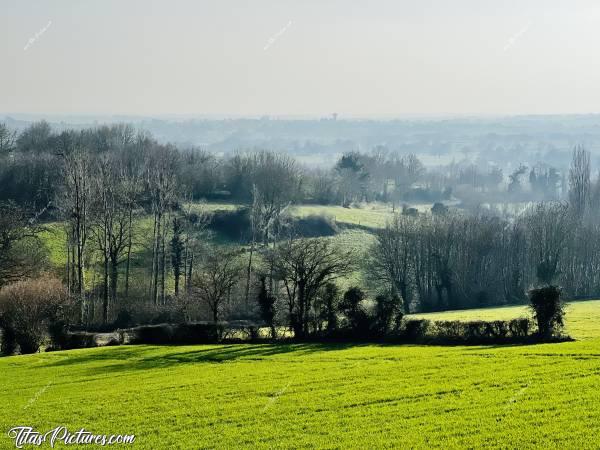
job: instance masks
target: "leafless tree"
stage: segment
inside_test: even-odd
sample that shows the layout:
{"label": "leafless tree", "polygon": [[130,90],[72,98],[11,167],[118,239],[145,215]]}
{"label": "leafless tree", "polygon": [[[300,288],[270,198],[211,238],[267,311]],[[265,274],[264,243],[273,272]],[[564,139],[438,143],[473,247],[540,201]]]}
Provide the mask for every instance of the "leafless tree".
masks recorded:
{"label": "leafless tree", "polygon": [[553,202],[555,203],[540,203],[532,207],[524,217],[527,228],[531,251],[532,264],[535,268],[538,281],[543,284],[551,284],[559,273],[561,259],[569,242],[569,235],[573,222],[570,215],[569,206],[563,203]]}
{"label": "leafless tree", "polygon": [[38,239],[39,234],[43,228],[36,219],[35,215],[30,214],[12,202],[1,202],[0,207],[0,288],[7,283],[19,280],[30,275],[43,267],[45,255]]}
{"label": "leafless tree", "polygon": [[127,189],[127,182],[123,177],[117,161],[112,160],[108,155],[102,155],[95,166],[97,174],[94,178],[92,215],[93,219],[93,225],[91,229],[95,237],[98,249],[102,253],[104,274],[103,293],[103,322],[108,323],[109,303],[116,304],[117,300],[119,267],[126,259],[127,252],[131,237],[131,212]]}
{"label": "leafless tree", "polygon": [[569,173],[569,199],[573,213],[580,219],[585,215],[589,206],[591,195],[590,170],[590,154],[581,146],[576,146],[573,151],[572,161]]}
{"label": "leafless tree", "polygon": [[10,153],[14,150],[16,141],[16,132],[9,129],[4,123],[0,123],[0,156],[6,155]]}
{"label": "leafless tree", "polygon": [[413,274],[412,261],[412,252],[417,251],[414,247],[414,234],[416,230],[415,218],[396,214],[385,228],[376,232],[376,240],[368,252],[367,267],[367,273],[375,283],[385,283],[390,289],[400,293],[403,302],[404,312],[409,314],[409,294],[411,279]]}
{"label": "leafless tree", "polygon": [[193,294],[201,301],[207,304],[212,314],[213,321],[216,323],[222,318],[223,305],[228,298],[234,286],[238,283],[240,270],[242,269],[239,252],[226,249],[220,249],[214,248],[206,257],[202,265],[196,272],[193,278],[192,283]]}
{"label": "leafless tree", "polygon": [[154,219],[151,282],[151,295],[153,304],[164,303],[165,297],[166,250],[165,246],[167,214],[172,210],[178,194],[178,186],[175,178],[177,163],[177,153],[174,148],[167,146],[156,146],[150,154],[146,170],[146,186]]}
{"label": "leafless tree", "polygon": [[91,180],[93,179],[91,159],[89,151],[78,143],[65,138],[59,152],[63,162],[64,188],[59,203],[67,221],[67,230],[69,246],[69,251],[67,257],[67,271],[70,275],[70,287],[78,296],[81,306],[80,320],[83,322],[87,305],[85,295],[86,290],[85,269],[86,252],[89,230],[89,209],[91,201]]}
{"label": "leafless tree", "polygon": [[275,272],[275,278],[283,284],[288,300],[288,310],[291,324],[297,337],[302,337],[307,335],[309,331],[309,314],[313,303],[320,289],[327,283],[351,273],[355,268],[356,256],[352,251],[341,249],[328,239],[316,238],[318,239],[289,239],[280,243],[271,255]]}

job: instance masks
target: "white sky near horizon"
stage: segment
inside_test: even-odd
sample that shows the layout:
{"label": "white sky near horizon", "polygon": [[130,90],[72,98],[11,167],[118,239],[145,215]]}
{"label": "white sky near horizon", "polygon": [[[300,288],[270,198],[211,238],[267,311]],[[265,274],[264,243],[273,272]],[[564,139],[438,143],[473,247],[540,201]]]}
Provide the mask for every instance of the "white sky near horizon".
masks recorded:
{"label": "white sky near horizon", "polygon": [[600,112],[600,60],[596,52],[600,37],[600,2],[589,0],[528,0],[516,1],[470,0],[372,1],[332,0],[218,0],[210,1],[176,0],[0,0],[0,113],[115,114],[328,115],[335,111],[341,115],[539,114]]}

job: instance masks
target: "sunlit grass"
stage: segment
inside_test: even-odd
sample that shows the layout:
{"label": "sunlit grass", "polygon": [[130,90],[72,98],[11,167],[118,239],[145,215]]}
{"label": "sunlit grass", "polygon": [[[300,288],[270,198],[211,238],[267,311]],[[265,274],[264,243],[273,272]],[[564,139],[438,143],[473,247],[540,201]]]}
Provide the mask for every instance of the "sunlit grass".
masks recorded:
{"label": "sunlit grass", "polygon": [[[83,427],[97,433],[136,433],[136,449],[240,448],[597,448],[600,444],[596,431],[600,418],[600,328],[600,301],[572,303],[567,320],[569,329],[579,342],[522,346],[455,346],[451,347],[305,344],[291,345],[225,345],[170,347],[134,346],[69,351],[0,359],[0,430],[19,425],[29,425],[44,431],[63,424],[73,430]],[[436,315],[445,318],[500,318],[523,314],[524,310],[518,307],[455,312]],[[0,438],[0,448],[13,448],[5,432]]]}

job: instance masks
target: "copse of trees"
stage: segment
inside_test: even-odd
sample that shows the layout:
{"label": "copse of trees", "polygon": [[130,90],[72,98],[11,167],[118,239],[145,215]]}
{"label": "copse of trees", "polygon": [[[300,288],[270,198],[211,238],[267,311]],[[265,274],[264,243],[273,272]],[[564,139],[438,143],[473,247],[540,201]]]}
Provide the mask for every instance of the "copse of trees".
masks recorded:
{"label": "copse of trees", "polygon": [[511,303],[525,303],[530,286],[548,286],[555,282],[562,286],[569,296],[597,293],[598,274],[590,273],[587,267],[596,267],[600,263],[598,253],[591,251],[580,251],[581,243],[578,237],[585,234],[592,244],[600,239],[598,226],[577,220],[576,214],[567,203],[536,203],[515,221],[482,215],[475,216],[453,212],[434,215],[396,215],[384,229],[376,232],[376,239],[368,253],[365,266],[367,276],[372,285],[385,285],[392,291],[399,292],[405,312],[428,311],[470,308]]}

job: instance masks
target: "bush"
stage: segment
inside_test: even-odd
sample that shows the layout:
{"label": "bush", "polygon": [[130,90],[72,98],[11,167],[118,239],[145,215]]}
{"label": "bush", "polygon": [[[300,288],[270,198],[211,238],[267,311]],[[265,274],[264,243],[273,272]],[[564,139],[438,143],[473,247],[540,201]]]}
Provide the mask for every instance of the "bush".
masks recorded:
{"label": "bush", "polygon": [[15,353],[18,346],[14,329],[8,326],[2,326],[2,340],[0,350],[4,355],[11,355]]}
{"label": "bush", "polygon": [[527,337],[530,335],[531,321],[527,318],[517,318],[519,319],[514,319],[510,321],[508,325],[510,332],[513,337]]}
{"label": "bush", "polygon": [[182,323],[175,325],[167,324],[140,326],[128,330],[130,336],[129,343],[136,344],[166,345],[179,344],[202,344],[215,343],[219,341],[224,327],[220,324],[208,323]]}
{"label": "bush", "polygon": [[342,300],[339,305],[340,310],[347,318],[349,327],[356,330],[360,328],[364,327],[364,323],[366,314],[362,307],[361,303],[366,297],[365,293],[360,288],[355,286],[356,287],[350,287],[344,294]]}
{"label": "bush", "polygon": [[74,333],[67,333],[64,344],[60,348],[64,350],[70,349],[91,348],[96,347],[95,333],[81,332],[76,332]]}
{"label": "bush", "polygon": [[400,337],[407,342],[424,342],[443,344],[480,344],[522,342],[527,341],[530,337],[530,320],[526,318],[520,318],[507,321],[498,320],[494,321],[436,321],[432,323],[427,320],[410,320],[405,322],[403,332]]}
{"label": "bush", "polygon": [[68,335],[68,331],[67,322],[63,320],[58,320],[49,324],[48,331],[51,343],[52,349],[56,350],[67,349]]}
{"label": "bush", "polygon": [[[0,313],[2,320],[0,325],[9,337],[14,337],[20,348],[21,353],[34,353],[38,351],[45,337],[48,325],[58,320],[62,316],[66,316],[70,305],[68,293],[60,280],[47,276],[43,276],[39,278],[21,281],[3,287],[0,291]],[[7,352],[15,350],[10,346],[3,346]]]}
{"label": "bush", "polygon": [[405,339],[411,342],[424,340],[431,323],[429,320],[423,319],[416,319],[414,320],[409,320],[404,323],[404,327],[402,335]]}
{"label": "bush", "polygon": [[534,317],[537,324],[539,336],[544,339],[548,339],[563,328],[564,324],[564,308],[560,299],[561,293],[561,289],[553,285],[541,288],[531,290],[529,295],[531,307],[533,311]]}
{"label": "bush", "polygon": [[180,324],[174,329],[173,338],[174,343],[183,344],[195,344],[214,343],[218,342],[223,330],[221,325],[216,325],[213,323],[188,323],[184,324]]}
{"label": "bush", "polygon": [[395,293],[386,293],[378,295],[375,299],[375,314],[373,328],[374,333],[379,336],[385,336],[393,330],[399,330],[403,316],[402,307],[402,299]]}
{"label": "bush", "polygon": [[162,324],[158,325],[151,325],[136,327],[131,330],[132,334],[131,343],[138,344],[154,344],[152,345],[171,344],[173,341],[174,329],[172,325],[166,324]]}

